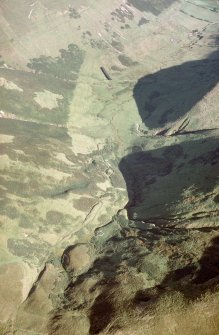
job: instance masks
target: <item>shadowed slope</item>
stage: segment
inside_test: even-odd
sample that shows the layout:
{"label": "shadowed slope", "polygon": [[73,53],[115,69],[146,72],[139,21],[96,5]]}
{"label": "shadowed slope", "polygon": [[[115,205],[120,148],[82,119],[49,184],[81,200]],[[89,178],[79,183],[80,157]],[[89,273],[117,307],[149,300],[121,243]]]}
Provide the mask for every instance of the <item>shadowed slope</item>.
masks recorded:
{"label": "shadowed slope", "polygon": [[[129,202],[127,207],[130,218],[145,220],[155,218],[157,219],[162,218],[168,220],[179,218],[184,218],[189,216],[194,220],[202,216],[209,216],[211,211],[216,214],[217,204],[211,199],[212,209],[209,201],[213,194],[214,188],[218,181],[219,163],[219,151],[218,138],[206,138],[201,140],[190,141],[145,152],[145,151],[134,152],[122,159],[119,166],[126,182],[129,198]],[[208,204],[209,213],[205,211]]]}
{"label": "shadowed slope", "polygon": [[158,72],[140,78],[134,88],[133,94],[142,120],[149,129],[160,128],[185,116],[191,109],[197,103],[210,91],[215,87],[219,80],[219,70],[218,53],[214,52],[206,59],[187,62],[182,64],[161,70]]}

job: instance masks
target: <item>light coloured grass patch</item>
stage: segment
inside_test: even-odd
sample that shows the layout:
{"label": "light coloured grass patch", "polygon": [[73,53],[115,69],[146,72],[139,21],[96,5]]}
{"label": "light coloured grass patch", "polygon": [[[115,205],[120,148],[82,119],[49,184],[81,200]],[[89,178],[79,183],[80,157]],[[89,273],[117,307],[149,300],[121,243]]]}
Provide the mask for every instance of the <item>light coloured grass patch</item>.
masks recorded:
{"label": "light coloured grass patch", "polygon": [[37,95],[34,98],[34,100],[42,107],[40,108],[45,108],[50,109],[50,110],[58,107],[58,100],[62,100],[63,98],[63,96],[62,95],[53,93],[47,90],[42,91],[44,92],[38,92],[34,93]]}
{"label": "light coloured grass patch", "polygon": [[100,143],[101,141],[92,138],[86,135],[80,134],[74,134],[72,139],[73,147],[73,152],[76,154],[88,154],[92,153],[92,152],[103,148],[104,145],[102,140],[102,143]]}
{"label": "light coloured grass patch", "polygon": [[12,90],[17,90],[19,92],[23,92],[23,89],[19,87],[14,83],[5,79],[6,78],[0,77],[0,87],[4,87],[5,89]]}
{"label": "light coloured grass patch", "polygon": [[0,134],[0,143],[12,143],[14,139],[14,136],[10,135]]}

